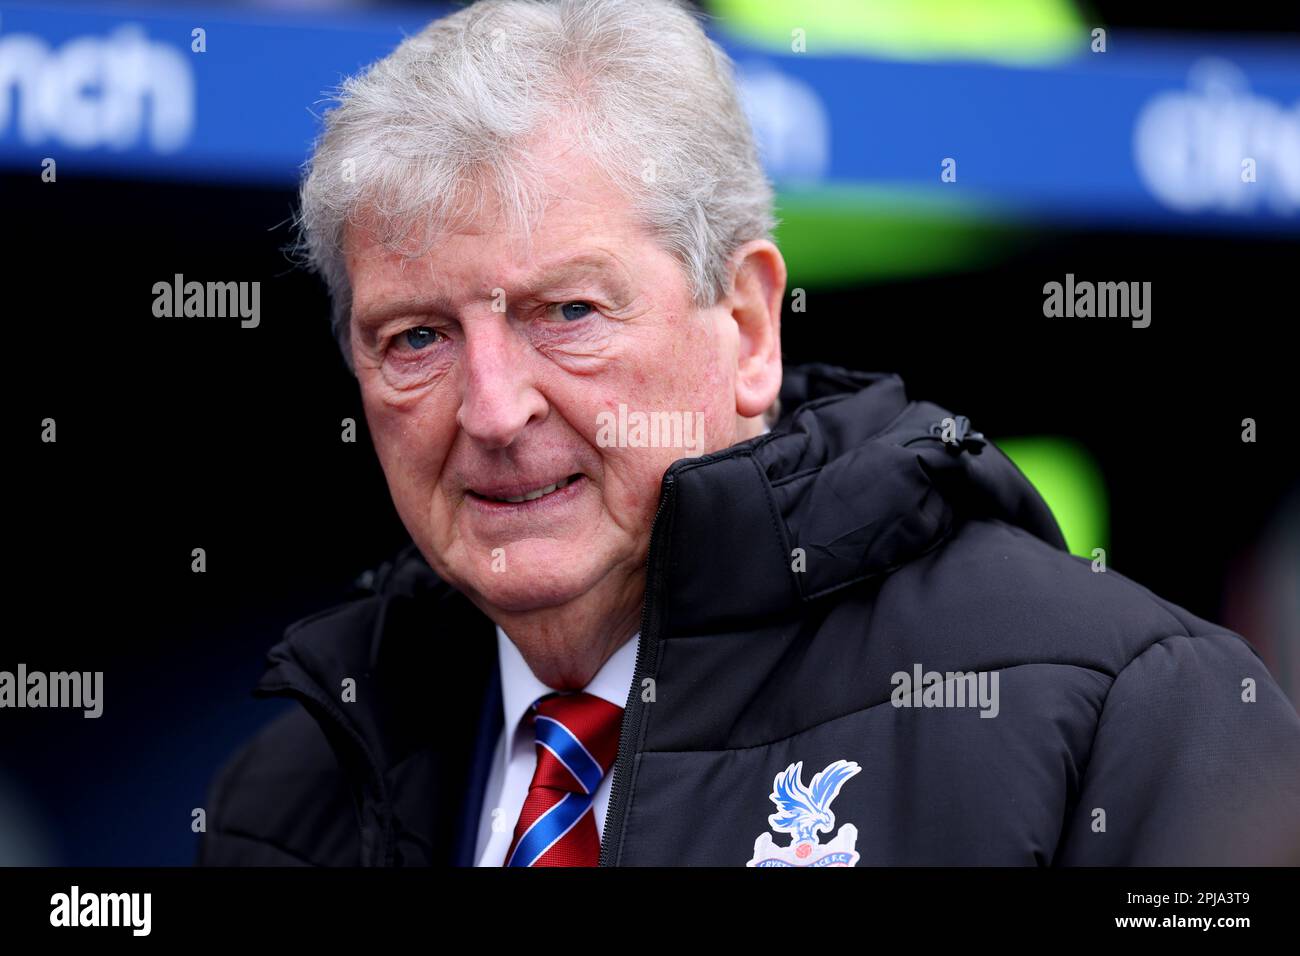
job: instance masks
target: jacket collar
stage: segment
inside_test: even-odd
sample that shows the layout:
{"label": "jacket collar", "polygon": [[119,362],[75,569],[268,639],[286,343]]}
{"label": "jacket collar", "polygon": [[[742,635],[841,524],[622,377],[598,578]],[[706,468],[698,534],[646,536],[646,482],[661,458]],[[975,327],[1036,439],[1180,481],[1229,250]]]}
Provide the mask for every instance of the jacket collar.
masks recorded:
{"label": "jacket collar", "polygon": [[[933,403],[909,401],[899,376],[812,365],[790,370],[782,386],[782,406],[789,410],[772,432],[707,457],[679,460],[666,472],[665,483],[673,485],[673,502],[663,520],[668,540],[662,591],[657,594],[674,633],[706,633],[739,628],[746,622],[792,613],[802,605],[843,588],[893,570],[939,545],[963,518],[988,517],[1009,521],[1064,550],[1065,543],[1047,506],[1017,468],[964,419]],[[944,420],[953,422],[952,443],[942,440]],[[743,569],[730,562],[743,555]]]}

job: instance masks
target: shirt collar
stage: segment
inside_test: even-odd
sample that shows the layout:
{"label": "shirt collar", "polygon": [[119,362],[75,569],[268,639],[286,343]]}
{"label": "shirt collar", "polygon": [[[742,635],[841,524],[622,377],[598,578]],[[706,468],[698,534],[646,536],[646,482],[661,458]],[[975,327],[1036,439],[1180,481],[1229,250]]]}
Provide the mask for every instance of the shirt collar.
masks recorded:
{"label": "shirt collar", "polygon": [[[535,676],[513,641],[497,625],[498,656],[500,663],[504,725],[509,733],[506,752],[507,762],[514,750],[522,719],[536,699],[555,691]],[[585,692],[602,698],[622,709],[626,705],[634,672],[639,636],[639,632],[622,645],[605,663],[584,689]]]}

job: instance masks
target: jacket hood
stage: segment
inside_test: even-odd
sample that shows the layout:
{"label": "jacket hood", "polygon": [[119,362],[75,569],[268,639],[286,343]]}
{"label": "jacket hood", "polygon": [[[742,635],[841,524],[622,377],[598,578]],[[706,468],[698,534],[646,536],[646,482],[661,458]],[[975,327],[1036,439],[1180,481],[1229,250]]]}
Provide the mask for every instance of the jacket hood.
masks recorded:
{"label": "jacket hood", "polygon": [[[664,477],[676,502],[671,511],[665,599],[671,603],[674,632],[689,633],[736,627],[757,616],[782,615],[841,588],[890,571],[939,545],[961,520],[980,518],[1011,522],[1064,551],[1065,542],[1046,504],[1012,462],[961,417],[933,403],[909,401],[900,377],[813,364],[788,370],[781,391],[782,407],[790,410],[770,433],[710,456],[677,461]],[[945,419],[950,424],[949,441],[944,440]]]}

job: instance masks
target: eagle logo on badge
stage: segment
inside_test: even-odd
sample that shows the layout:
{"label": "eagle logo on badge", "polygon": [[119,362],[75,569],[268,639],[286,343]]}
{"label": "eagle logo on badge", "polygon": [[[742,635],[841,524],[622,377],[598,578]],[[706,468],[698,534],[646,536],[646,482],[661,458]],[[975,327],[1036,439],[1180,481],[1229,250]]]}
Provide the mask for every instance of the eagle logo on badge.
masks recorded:
{"label": "eagle logo on badge", "polygon": [[858,830],[851,824],[843,825],[834,839],[824,845],[819,842],[818,833],[835,831],[835,816],[830,807],[843,785],[862,769],[855,761],[837,760],[815,775],[809,788],[802,783],[802,760],[776,775],[770,797],[779,810],[767,818],[773,831],[791,834],[791,843],[785,847],[776,845],[770,833],[764,832],[755,840],[753,857],[746,865],[752,867],[790,866],[802,867],[855,866],[859,858],[855,848]]}

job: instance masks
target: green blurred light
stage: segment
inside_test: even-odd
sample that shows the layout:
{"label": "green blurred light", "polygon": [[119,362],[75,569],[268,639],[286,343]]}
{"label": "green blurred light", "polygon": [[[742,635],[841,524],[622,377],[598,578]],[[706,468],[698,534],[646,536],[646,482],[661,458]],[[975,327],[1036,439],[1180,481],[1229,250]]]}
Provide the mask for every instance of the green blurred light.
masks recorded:
{"label": "green blurred light", "polygon": [[733,36],[774,51],[791,52],[793,29],[804,29],[808,55],[856,53],[917,60],[974,59],[1014,65],[1039,65],[1060,61],[1087,50],[1090,34],[1071,0],[708,0],[705,8],[719,19],[718,26]]}
{"label": "green blurred light", "polygon": [[1108,549],[1108,498],[1104,480],[1097,462],[1082,445],[1069,439],[1057,437],[1024,437],[996,441],[996,446],[1005,453],[1035,487],[1052,511],[1065,537],[1070,553],[1091,559],[1093,548]]}
{"label": "green blurred light", "polygon": [[791,287],[817,287],[850,286],[863,281],[905,277],[986,265],[995,261],[1025,236],[1023,228],[999,219],[988,208],[969,202],[959,202],[908,189],[861,186],[834,186],[778,192],[776,212],[780,221],[775,236],[789,267]]}

